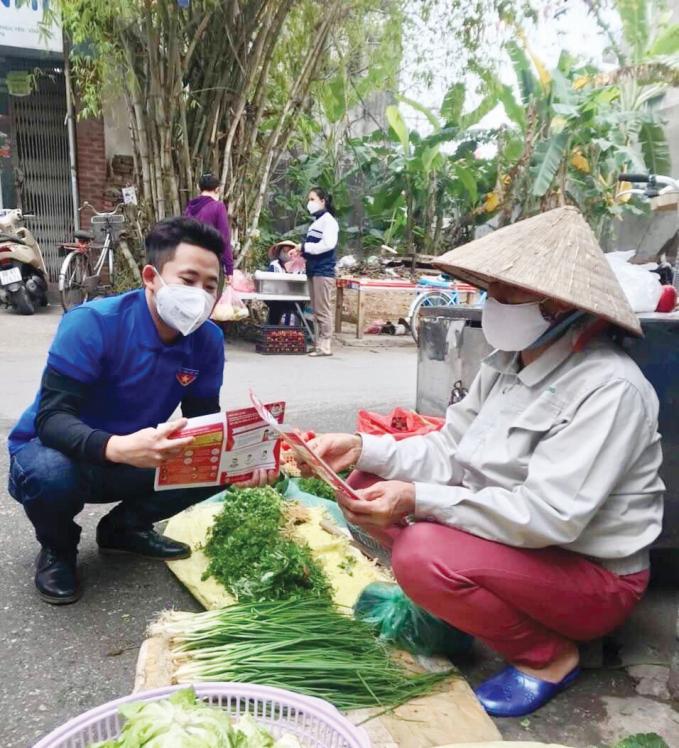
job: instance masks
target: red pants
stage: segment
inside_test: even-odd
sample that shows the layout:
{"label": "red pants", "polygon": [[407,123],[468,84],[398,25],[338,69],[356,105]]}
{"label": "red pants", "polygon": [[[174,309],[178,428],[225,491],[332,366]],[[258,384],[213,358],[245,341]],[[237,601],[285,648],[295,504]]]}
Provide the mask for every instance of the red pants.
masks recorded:
{"label": "red pants", "polygon": [[[510,662],[538,668],[546,666],[564,652],[571,641],[588,641],[608,633],[624,622],[645,591],[649,577],[648,571],[620,577],[579,555],[556,547],[540,549],[521,549],[486,540],[457,529],[429,522],[419,522],[407,527],[396,527],[372,533],[378,541],[391,548],[393,572],[400,586],[414,602],[450,624],[480,639]],[[375,482],[375,476],[355,472],[349,479],[353,488],[363,488]]]}

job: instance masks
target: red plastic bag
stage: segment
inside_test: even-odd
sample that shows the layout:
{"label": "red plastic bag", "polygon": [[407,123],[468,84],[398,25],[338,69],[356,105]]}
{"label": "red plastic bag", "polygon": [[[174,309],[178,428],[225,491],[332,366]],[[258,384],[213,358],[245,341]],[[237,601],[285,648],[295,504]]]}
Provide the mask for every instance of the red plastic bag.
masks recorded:
{"label": "red plastic bag", "polygon": [[359,410],[357,422],[357,431],[365,434],[380,435],[388,434],[399,440],[417,435],[421,435],[440,430],[445,422],[444,418],[429,416],[422,416],[414,411],[399,407],[394,409],[390,414],[384,415],[364,410]]}
{"label": "red plastic bag", "polygon": [[255,292],[255,282],[253,277],[236,268],[233,274],[231,286],[236,292],[248,293]]}

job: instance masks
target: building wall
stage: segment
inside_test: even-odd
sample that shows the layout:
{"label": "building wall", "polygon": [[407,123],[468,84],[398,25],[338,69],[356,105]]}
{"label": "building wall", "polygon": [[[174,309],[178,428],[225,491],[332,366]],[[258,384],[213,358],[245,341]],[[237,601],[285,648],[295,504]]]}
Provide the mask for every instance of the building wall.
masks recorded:
{"label": "building wall", "polygon": [[[106,206],[105,194],[107,179],[107,168],[104,123],[99,117],[82,120],[78,120],[76,126],[76,145],[79,200],[81,205],[87,201],[101,212]],[[90,211],[82,210],[81,215],[81,225],[86,229],[91,215]]]}
{"label": "building wall", "polygon": [[103,115],[106,156],[109,161],[116,156],[133,156],[133,147],[129,124],[129,111],[123,97],[107,97],[103,104]]}

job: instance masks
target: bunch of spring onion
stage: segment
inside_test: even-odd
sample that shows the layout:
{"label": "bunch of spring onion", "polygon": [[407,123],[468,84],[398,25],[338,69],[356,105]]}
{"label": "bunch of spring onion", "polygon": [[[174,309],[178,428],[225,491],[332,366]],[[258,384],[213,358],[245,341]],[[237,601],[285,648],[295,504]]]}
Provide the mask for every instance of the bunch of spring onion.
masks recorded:
{"label": "bunch of spring onion", "polygon": [[311,598],[294,600],[233,605],[220,610],[197,614],[166,612],[150,629],[151,635],[162,635],[169,639],[176,682],[225,681],[269,685],[324,699],[343,710],[380,706],[391,708],[428,692],[451,673],[412,674],[395,662],[386,647],[377,640],[368,625],[340,613],[327,601]]}

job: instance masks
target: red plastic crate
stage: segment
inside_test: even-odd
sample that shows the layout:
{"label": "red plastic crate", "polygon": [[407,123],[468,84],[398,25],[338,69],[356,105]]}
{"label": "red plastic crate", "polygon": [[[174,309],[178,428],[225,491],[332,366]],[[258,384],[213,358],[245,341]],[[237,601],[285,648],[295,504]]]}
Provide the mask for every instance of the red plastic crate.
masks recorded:
{"label": "red plastic crate", "polygon": [[256,351],[264,355],[299,355],[306,354],[307,350],[305,332],[302,327],[281,325],[264,325],[259,328],[259,338],[256,344]]}

